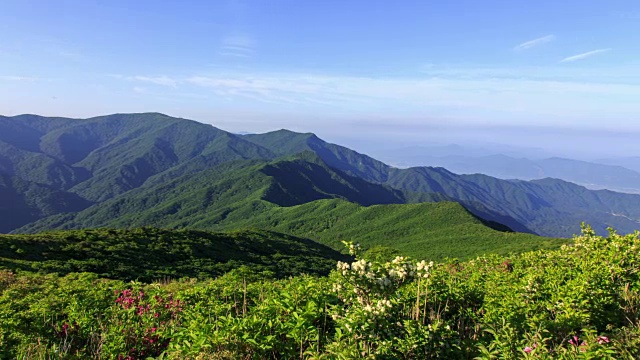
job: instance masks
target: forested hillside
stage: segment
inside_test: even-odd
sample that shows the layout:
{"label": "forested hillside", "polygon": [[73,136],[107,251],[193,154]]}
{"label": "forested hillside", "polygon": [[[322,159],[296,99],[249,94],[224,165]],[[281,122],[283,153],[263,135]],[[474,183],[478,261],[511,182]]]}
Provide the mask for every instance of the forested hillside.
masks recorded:
{"label": "forested hillside", "polygon": [[593,191],[560,180],[508,181],[480,175],[456,175],[444,169],[425,167],[397,169],[347,148],[325,142],[312,134],[302,134],[284,130],[263,134],[235,135],[205,124],[153,113],[143,114],[119,114],[87,119],[44,118],[33,115],[0,118],[0,173],[4,173],[1,203],[15,202],[21,210],[8,213],[0,231],[17,232],[107,226],[122,226],[154,224],[173,227],[196,226],[207,229],[224,228],[226,219],[234,214],[256,215],[273,204],[286,207],[323,199],[337,198],[364,205],[437,201],[457,201],[478,217],[505,225],[512,230],[554,237],[568,237],[578,232],[581,221],[588,221],[601,234],[610,225],[625,233],[637,229],[640,216],[640,195],[621,194],[608,191]]}
{"label": "forested hillside", "polygon": [[14,271],[67,274],[77,272],[91,272],[105,278],[127,280],[136,280],[148,282],[187,277],[206,279],[222,275],[232,270],[245,266],[257,272],[265,271],[272,276],[282,277],[303,274],[327,275],[338,260],[347,261],[349,257],[316,242],[274,232],[256,231],[210,232],[190,230],[164,230],[152,228],[139,228],[130,230],[99,229],[41,233],[33,235],[0,235],[0,267]]}

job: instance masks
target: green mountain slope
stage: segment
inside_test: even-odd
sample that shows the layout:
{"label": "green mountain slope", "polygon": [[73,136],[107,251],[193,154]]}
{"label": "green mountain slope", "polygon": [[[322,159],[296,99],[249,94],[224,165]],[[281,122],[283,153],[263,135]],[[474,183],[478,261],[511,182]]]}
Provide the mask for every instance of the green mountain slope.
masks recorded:
{"label": "green mountain slope", "polygon": [[[184,227],[202,223],[215,223],[237,209],[259,199],[270,185],[269,177],[257,171],[265,165],[265,161],[236,161],[226,163],[192,175],[185,175],[168,182],[139,188],[98,204],[76,214],[65,214],[44,219],[17,230],[17,232],[37,232],[52,228],[65,229],[74,229],[104,227],[137,227],[149,225],[167,227]],[[199,226],[200,229],[208,226]]]}
{"label": "green mountain slope", "polygon": [[45,117],[34,115],[20,115],[11,117],[0,116],[0,141],[10,144],[18,148],[33,152],[40,152],[40,140],[47,133],[68,125],[77,120],[64,118]]}
{"label": "green mountain slope", "polygon": [[[640,196],[592,191],[558,180],[548,180],[531,182],[502,180],[480,175],[456,175],[442,168],[423,167],[406,169],[396,169],[365,155],[337,145],[326,143],[312,134],[300,134],[285,130],[255,135],[234,135],[207,125],[154,113],[140,114],[118,114],[82,120],[57,118],[45,118],[29,115],[8,118],[0,117],[0,173],[75,194],[86,201],[102,204],[91,208],[91,212],[104,215],[66,214],[58,208],[59,216],[22,228],[28,230],[65,226],[84,227],[108,222],[122,226],[133,223],[145,225],[142,221],[167,223],[171,226],[201,225],[207,227],[232,213],[250,215],[256,199],[264,199],[276,204],[289,206],[315,200],[336,197],[366,205],[434,200],[452,200],[460,202],[475,215],[504,224],[515,230],[551,236],[569,236],[578,232],[580,222],[587,220],[601,233],[610,225],[626,233],[640,227]],[[238,161],[256,160],[265,163],[281,156],[292,156],[304,151],[314,152],[324,165],[311,161],[293,171],[282,164],[253,170],[255,174],[246,173],[233,181],[248,182],[253,191],[249,197],[239,184],[224,183],[222,172],[212,179],[220,183],[211,190],[207,172]],[[173,181],[187,182],[193,178],[190,189]],[[158,202],[140,199],[143,193]],[[118,206],[108,202],[117,199]],[[7,223],[22,224],[11,219]],[[275,180],[264,180],[265,176]]]}
{"label": "green mountain slope", "polygon": [[358,242],[367,247],[379,245],[397,249],[402,254],[425,259],[441,259],[446,257],[469,258],[486,253],[498,253],[505,254],[545,248],[555,248],[567,242],[567,239],[559,239],[545,238],[530,234],[497,231],[484,221],[474,216],[458,203],[450,202],[377,205],[367,207],[337,199],[316,201],[291,207],[272,207],[261,213],[243,220],[224,221],[217,228],[228,229],[251,227],[264,228],[305,237],[328,245],[336,249],[341,249],[343,240]]}
{"label": "green mountain slope", "polygon": [[86,199],[97,202],[105,200],[140,186],[150,177],[182,164],[188,163],[197,157],[208,156],[217,163],[240,159],[261,158],[267,159],[275,157],[271,152],[236,136],[208,125],[155,113],[139,114],[118,114],[81,120],[58,118],[44,118],[28,115],[9,118],[0,117],[0,131],[6,135],[0,138],[0,172],[21,177],[25,180],[36,182],[62,189],[68,189]]}
{"label": "green mountain slope", "polygon": [[297,275],[302,273],[317,274],[326,274],[335,267],[336,260],[346,260],[345,255],[312,241],[278,233],[265,231],[245,231],[220,233],[189,230],[164,230],[149,228],[128,230],[86,230],[42,233],[33,235],[0,235],[0,268],[45,273],[93,272],[103,277],[116,279],[150,281],[166,278],[193,277],[206,278],[223,274],[242,265],[249,266],[259,271],[268,270],[279,276]]}
{"label": "green mountain slope", "polygon": [[95,205],[79,213],[56,216],[39,221],[22,228],[17,232],[36,232],[52,228],[65,229],[91,227],[133,227],[150,225],[168,227],[189,227],[212,229],[224,221],[243,221],[257,215],[271,207],[297,205],[321,199],[338,198],[365,205],[440,200],[442,197],[425,194],[410,194],[387,187],[366,182],[359,178],[350,176],[329,167],[317,156],[309,151],[296,156],[271,162],[256,160],[228,162],[197,173],[182,176],[168,182],[144,186],[115,198]]}
{"label": "green mountain slope", "polygon": [[35,183],[23,180],[17,177],[0,174],[0,233],[5,233],[24,225],[50,215],[69,212],[78,212],[88,207],[91,203],[75,194],[55,189]]}
{"label": "green mountain slope", "polygon": [[[77,164],[92,171],[95,175],[89,180],[76,186],[71,190],[84,197],[96,201],[102,201],[140,186],[150,177],[188,161],[198,156],[216,153],[219,162],[251,158],[262,158],[270,156],[269,152],[223,131],[207,125],[157,114],[140,114],[135,116],[123,115],[116,118],[106,117],[91,119],[88,123],[65,130],[64,136],[71,130],[77,133],[88,131],[102,146],[93,150]],[[108,130],[108,136],[102,136],[105,126]],[[63,135],[55,134],[56,139]]]}
{"label": "green mountain slope", "polygon": [[[263,199],[282,206],[292,206],[320,199],[333,198],[340,198],[364,205],[399,203],[404,203],[410,201],[407,195],[401,191],[365,181],[358,177],[352,176],[330,167],[315,153],[309,151],[305,151],[291,158],[271,163],[262,168],[261,172],[272,178],[275,182],[264,195]],[[421,197],[423,201],[432,200],[428,195]]]}
{"label": "green mountain slope", "polygon": [[18,177],[33,182],[62,190],[66,190],[78,183],[88,179],[91,175],[89,171],[85,169],[66,164],[58,159],[42,153],[32,152],[19,148],[6,142],[0,141],[0,173]]}
{"label": "green mountain slope", "polygon": [[[32,232],[53,227],[60,228],[105,227],[136,227],[146,225],[166,227],[221,230],[255,228],[277,231],[311,239],[341,250],[341,240],[357,241],[366,246],[382,245],[395,248],[404,254],[419,258],[470,257],[489,252],[506,253],[559,246],[564,240],[542,238],[534,235],[499,231],[493,229],[506,230],[503,226],[478,219],[459,204],[451,202],[408,204],[410,194],[383,186],[372,184],[329,167],[312,152],[304,152],[297,156],[270,162],[254,160],[228,163],[191,175],[187,175],[164,184],[143,187],[75,214],[48,218],[18,230]],[[430,200],[424,193],[421,200]]]}
{"label": "green mountain slope", "polygon": [[386,181],[389,167],[385,164],[372,158],[341,146],[325,142],[313,134],[309,133],[297,133],[287,130],[281,130],[273,132],[260,134],[243,135],[243,138],[262,146],[279,155],[290,155],[304,151],[311,151],[315,153],[329,166],[342,171],[350,175],[359,177],[367,181],[380,183]]}
{"label": "green mountain slope", "polygon": [[[460,202],[473,213],[486,219],[502,223],[517,231],[534,232],[541,235],[569,237],[580,232],[580,222],[589,221],[597,232],[604,234],[607,227],[614,227],[622,232],[632,232],[640,227],[640,195],[616,193],[604,190],[589,190],[581,186],[555,179],[546,179],[532,182],[503,180],[483,175],[457,175],[443,168],[419,167],[404,169],[393,168],[367,156],[337,145],[327,143],[310,134],[301,134],[283,130],[265,134],[245,135],[248,139],[273,151],[277,148],[299,150],[305,147],[319,155],[328,165],[371,182],[390,186],[396,189],[417,193],[437,193]],[[275,137],[279,141],[269,141]]]}

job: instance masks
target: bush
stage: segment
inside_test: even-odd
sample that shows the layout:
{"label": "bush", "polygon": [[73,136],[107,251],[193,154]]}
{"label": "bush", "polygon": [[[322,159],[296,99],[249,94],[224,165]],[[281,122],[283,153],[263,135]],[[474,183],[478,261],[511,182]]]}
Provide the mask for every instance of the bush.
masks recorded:
{"label": "bush", "polygon": [[640,244],[637,233],[623,236],[612,231],[607,237],[596,236],[589,227],[584,227],[582,235],[575,238],[573,244],[554,251],[537,251],[509,257],[487,256],[464,262],[454,260],[438,263],[419,261],[397,256],[389,261],[383,256],[359,257],[357,245],[347,244],[357,259],[350,263],[340,262],[329,277],[301,276],[275,280],[272,274],[241,268],[211,281],[187,279],[161,284],[126,283],[83,273],[64,276],[0,273],[0,358],[50,358],[83,359],[89,358],[144,359],[150,357],[184,359],[295,359],[347,359],[360,358],[383,359],[519,359],[524,358],[611,359],[640,357],[640,280],[639,276]]}

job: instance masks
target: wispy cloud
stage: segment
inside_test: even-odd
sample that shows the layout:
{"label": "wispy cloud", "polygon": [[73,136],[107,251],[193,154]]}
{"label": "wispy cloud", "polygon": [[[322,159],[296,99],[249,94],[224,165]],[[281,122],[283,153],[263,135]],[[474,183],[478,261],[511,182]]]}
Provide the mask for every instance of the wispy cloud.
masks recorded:
{"label": "wispy cloud", "polygon": [[549,35],[527,41],[522,43],[512,48],[516,51],[521,51],[529,49],[552,41],[556,39],[555,35]]}
{"label": "wispy cloud", "polygon": [[222,44],[219,53],[221,55],[227,56],[242,57],[251,57],[254,52],[255,43],[251,36],[244,34],[236,34],[234,35],[227,36],[222,39]]}
{"label": "wispy cloud", "polygon": [[174,79],[170,77],[166,76],[162,75],[164,76],[157,76],[153,77],[145,76],[136,76],[130,77],[131,80],[135,80],[138,81],[151,83],[156,85],[176,87],[177,85],[177,80]]}
{"label": "wispy cloud", "polygon": [[240,97],[268,103],[283,103],[298,104],[303,102],[298,98],[302,95],[314,95],[314,89],[310,87],[310,83],[297,83],[286,77],[281,78],[268,76],[249,77],[245,76],[211,77],[203,76],[194,76],[185,80],[189,83],[201,87],[212,88],[216,94],[227,98]]}
{"label": "wispy cloud", "polygon": [[[615,79],[603,78],[601,82],[592,81],[589,76],[577,74],[565,79],[554,79],[555,71],[543,77],[525,79],[519,69],[485,72],[486,77],[474,77],[460,74],[432,76],[417,78],[376,78],[286,73],[274,74],[221,74],[217,76],[200,75],[185,79],[185,83],[208,89],[220,99],[233,99],[282,104],[302,104],[297,109],[316,108],[320,105],[332,105],[324,110],[345,111],[359,113],[420,113],[466,114],[470,112],[476,115],[482,112],[507,118],[514,116],[535,117],[544,116],[552,120],[556,116],[603,113],[605,108],[609,116],[614,113],[627,114],[640,111],[640,106],[627,100],[640,91],[640,83],[630,80],[626,83],[620,83]],[[465,71],[474,75],[478,70],[472,68]],[[541,69],[532,69],[530,73],[539,74]],[[584,98],[595,99],[585,105]],[[458,73],[466,72],[459,68]]]}
{"label": "wispy cloud", "polygon": [[227,50],[225,51],[219,51],[218,54],[224,56],[228,56],[244,58],[250,58],[251,56],[251,54],[250,53],[246,53],[239,51],[231,51]]}
{"label": "wispy cloud", "polygon": [[605,49],[599,49],[579,54],[567,57],[559,61],[562,62],[572,62],[588,58],[594,56],[598,54],[607,52],[611,50],[612,49],[609,48]]}
{"label": "wispy cloud", "polygon": [[[511,68],[447,67],[433,65],[423,75],[412,77],[376,77],[288,72],[232,72],[220,70],[183,76],[169,74],[167,84],[177,83],[176,90],[168,85],[158,96],[173,97],[177,92],[188,91],[207,100],[198,106],[233,109],[252,109],[257,112],[290,112],[311,115],[372,117],[378,114],[390,117],[448,116],[463,119],[490,118],[492,122],[506,124],[516,120],[552,124],[561,118],[565,121],[597,122],[604,118],[629,119],[640,111],[640,105],[634,100],[640,91],[640,77],[639,67],[580,69],[558,65],[552,68],[526,67]],[[114,76],[127,81],[157,78],[143,75],[137,76]],[[159,88],[133,89],[148,96]],[[131,86],[145,87],[141,81]]]}
{"label": "wispy cloud", "polygon": [[132,89],[135,93],[142,94],[143,94],[147,92],[147,89],[143,87],[136,86]]}
{"label": "wispy cloud", "polygon": [[85,55],[79,52],[75,51],[71,51],[63,49],[62,49],[57,52],[58,56],[71,61],[77,62],[84,61],[88,59]]}
{"label": "wispy cloud", "polygon": [[11,81],[18,81],[31,82],[39,80],[39,79],[35,77],[21,76],[0,76],[0,80]]}

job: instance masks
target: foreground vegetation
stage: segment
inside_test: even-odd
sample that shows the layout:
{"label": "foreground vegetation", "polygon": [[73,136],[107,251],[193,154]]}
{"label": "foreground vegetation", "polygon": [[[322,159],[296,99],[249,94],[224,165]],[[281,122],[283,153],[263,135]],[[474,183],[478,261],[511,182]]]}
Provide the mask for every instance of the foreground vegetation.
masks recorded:
{"label": "foreground vegetation", "polygon": [[[206,211],[208,217],[217,218],[210,223],[196,215],[189,216],[189,222],[182,221],[165,223],[138,213],[139,219],[132,224],[118,222],[110,224],[117,228],[159,223],[173,228],[210,229],[217,231],[161,230],[151,228],[120,230],[73,230],[32,234],[0,235],[0,267],[5,262],[17,263],[11,269],[36,269],[63,272],[97,272],[111,278],[137,279],[146,261],[126,262],[132,258],[153,258],[158,260],[144,267],[144,276],[138,279],[149,281],[162,276],[181,277],[201,277],[199,273],[210,276],[222,274],[241,264],[255,263],[257,259],[244,255],[256,253],[262,263],[275,265],[270,256],[276,251],[293,261],[303,253],[295,249],[299,246],[316,248],[315,254],[335,261],[309,261],[310,265],[321,263],[324,270],[310,269],[306,273],[326,274],[335,262],[337,251],[343,251],[342,239],[360,243],[364,248],[389,245],[404,255],[419,259],[442,260],[448,257],[466,260],[483,254],[494,253],[505,255],[541,249],[556,249],[571,240],[564,238],[548,238],[526,233],[506,231],[504,226],[482,220],[457,203],[448,201],[411,204],[392,204],[365,206],[339,199],[325,199],[294,206],[278,206],[263,200],[256,199],[245,203],[236,209],[221,213],[211,210]],[[113,263],[129,268],[126,275],[122,270],[110,268]],[[193,263],[194,258],[208,262],[207,266]],[[112,262],[114,249],[119,249],[117,261]],[[102,264],[99,272],[92,264],[96,261]],[[177,269],[177,261],[190,270]],[[302,245],[287,245],[294,239]],[[299,274],[294,266],[288,274]],[[245,250],[229,250],[238,245]],[[46,260],[49,265],[37,264]],[[275,246],[268,246],[271,240]]]}
{"label": "foreground vegetation", "polygon": [[309,240],[274,232],[253,230],[218,232],[210,232],[190,230],[167,230],[147,227],[127,230],[105,229],[47,232],[31,235],[0,235],[0,268],[16,271],[65,274],[77,272],[90,272],[106,278],[149,282],[186,277],[204,279],[222,275],[241,266],[250,266],[255,272],[264,272],[280,277],[302,274],[327,275],[339,260],[346,261],[349,257],[325,246]]}
{"label": "foreground vegetation", "polygon": [[[390,253],[378,248],[361,255],[352,263],[340,262],[329,277],[300,276],[277,280],[244,268],[234,270],[216,279],[200,281],[194,279],[150,284],[102,279],[95,274],[41,275],[4,271],[0,273],[0,357],[21,359],[86,358],[140,359],[159,357],[167,359],[261,359],[268,358],[351,359],[355,358],[402,359],[456,358],[473,359],[565,358],[569,359],[636,358],[640,355],[640,275],[638,269],[640,242],[637,234],[599,237],[586,227],[582,236],[558,250],[542,250],[509,257],[485,256],[464,262],[450,261],[437,264],[400,257],[390,258]],[[357,246],[349,245],[353,255],[358,252]]]}

